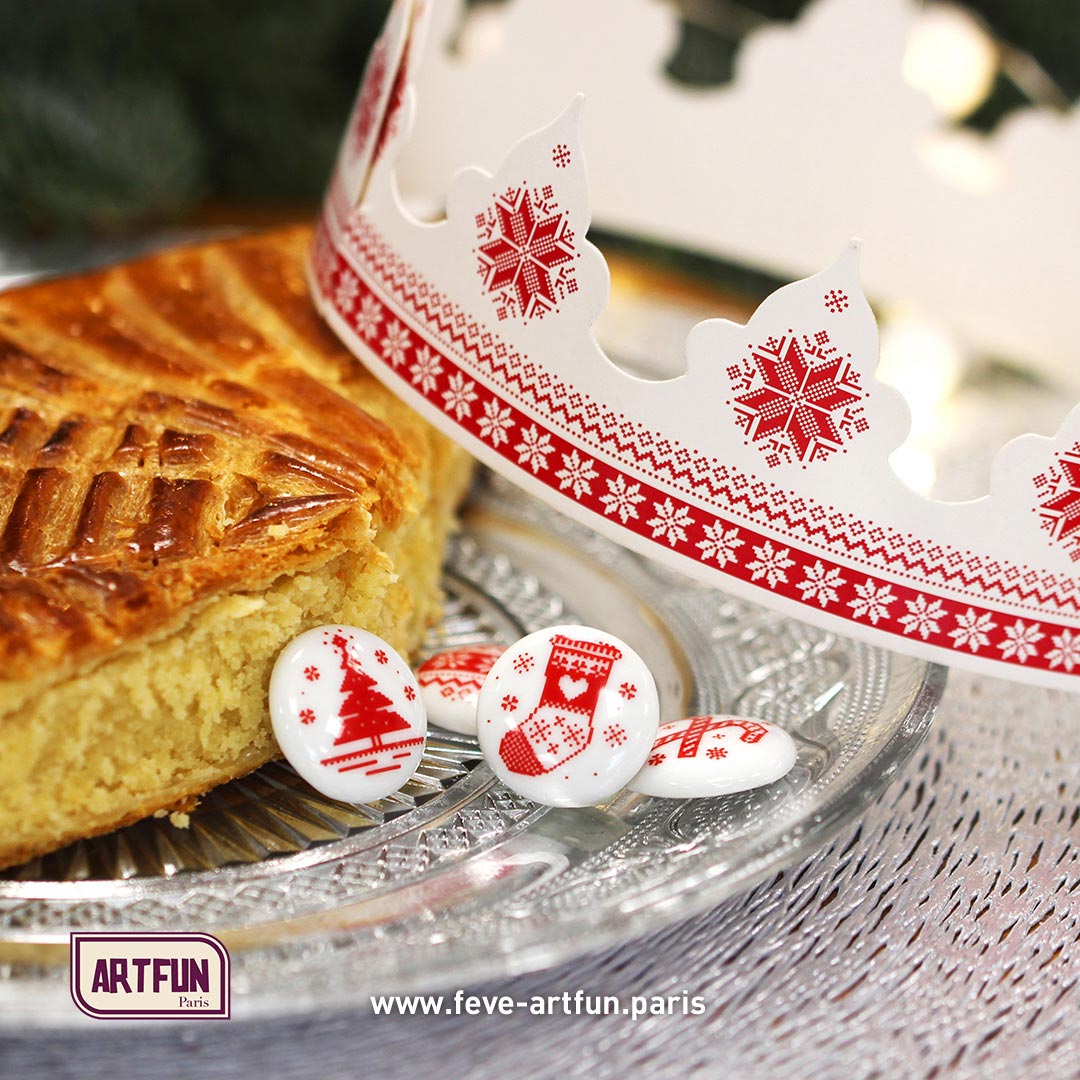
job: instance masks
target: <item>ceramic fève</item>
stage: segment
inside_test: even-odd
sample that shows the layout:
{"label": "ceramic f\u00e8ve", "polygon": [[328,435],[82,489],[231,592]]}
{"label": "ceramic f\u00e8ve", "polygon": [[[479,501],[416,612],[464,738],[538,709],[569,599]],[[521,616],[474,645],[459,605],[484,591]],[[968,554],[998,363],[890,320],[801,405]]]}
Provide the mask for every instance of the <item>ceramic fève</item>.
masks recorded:
{"label": "ceramic f\u00e8ve", "polygon": [[320,793],[346,802],[365,803],[380,799],[401,787],[415,771],[422,757],[426,732],[426,716],[416,679],[405,660],[381,638],[357,627],[326,625],[303,633],[283,648],[272,673],[269,698],[273,730],[284,755],[299,774]]}
{"label": "ceramic f\u00e8ve", "polygon": [[485,677],[506,647],[499,645],[474,645],[467,647],[444,650],[428,658],[416,671],[417,679],[429,722],[451,731],[468,735],[475,735],[477,702]]}
{"label": "ceramic f\u00e8ve", "polygon": [[[67,1027],[83,1019],[71,1003],[68,967],[42,965],[39,951],[73,930],[165,931],[186,924],[221,936],[259,926],[260,945],[234,953],[233,1015],[308,1017],[368,1005],[368,994],[430,993],[599,950],[713,905],[789,865],[870,804],[926,733],[944,681],[942,671],[771,615],[667,574],[489,477],[476,493],[466,532],[449,543],[445,620],[428,638],[428,653],[474,643],[511,642],[539,629],[588,617],[633,642],[655,677],[665,718],[728,711],[780,721],[800,743],[800,761],[788,779],[731,799],[650,804],[632,793],[609,800],[604,810],[548,810],[495,782],[474,741],[432,729],[418,772],[388,798],[359,808],[314,793],[285,763],[275,763],[206,795],[187,830],[152,817],[116,835],[89,840],[0,879],[0,936],[6,959],[0,983],[0,1028]],[[543,584],[566,581],[564,598]]]}
{"label": "ceramic f\u00e8ve", "polygon": [[789,734],[775,724],[730,715],[704,715],[664,724],[660,727],[646,762],[628,786],[639,793],[670,798],[703,798],[741,792],[773,783],[788,773],[797,761],[797,747]]}
{"label": "ceramic f\u00e8ve", "polygon": [[535,801],[554,806],[584,806],[608,799],[631,779],[647,758],[659,724],[659,702],[654,679],[644,661],[624,642],[605,632],[583,626],[558,626],[530,634],[508,649],[494,664],[479,694],[476,729],[481,748],[492,769],[507,786]]}

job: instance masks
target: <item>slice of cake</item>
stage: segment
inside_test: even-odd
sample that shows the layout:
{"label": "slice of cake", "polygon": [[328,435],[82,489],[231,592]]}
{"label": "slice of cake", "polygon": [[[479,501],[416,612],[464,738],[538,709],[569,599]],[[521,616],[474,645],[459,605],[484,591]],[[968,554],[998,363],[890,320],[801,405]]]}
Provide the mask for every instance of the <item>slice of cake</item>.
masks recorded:
{"label": "slice of cake", "polygon": [[139,262],[0,294],[0,866],[9,865],[183,802],[278,755],[265,704],[275,654],[295,635],[317,624],[339,621],[367,628],[408,654],[439,612],[438,576],[444,540],[470,473],[470,460],[368,375],[319,319],[307,295],[303,264],[311,232],[291,229],[170,251]]}

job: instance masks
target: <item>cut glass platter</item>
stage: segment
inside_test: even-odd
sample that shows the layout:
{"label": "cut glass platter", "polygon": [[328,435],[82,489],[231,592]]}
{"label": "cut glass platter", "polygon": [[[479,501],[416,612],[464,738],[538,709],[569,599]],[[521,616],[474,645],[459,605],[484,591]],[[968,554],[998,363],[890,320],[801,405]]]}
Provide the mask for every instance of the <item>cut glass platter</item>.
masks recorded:
{"label": "cut glass platter", "polygon": [[782,724],[795,738],[800,752],[793,772],[769,788],[713,799],[666,801],[624,791],[600,808],[550,809],[526,801],[494,780],[473,739],[432,729],[421,767],[400,793],[371,806],[341,805],[314,793],[285,764],[275,763],[206,795],[186,830],[155,818],[0,874],[0,1025],[57,1027],[84,1022],[68,994],[67,943],[70,930],[188,930],[214,933],[231,951],[234,1018],[366,1006],[369,995],[436,990],[538,968],[620,941],[707,908],[804,857],[876,799],[925,736],[944,687],[945,669],[858,644],[747,605],[644,561],[488,476],[468,502],[463,531],[448,550],[444,582],[448,598],[444,620],[429,636],[426,650],[483,642],[510,643],[527,632],[558,623],[586,622],[622,637],[649,662],[660,690],[663,721],[706,712],[733,712]]}

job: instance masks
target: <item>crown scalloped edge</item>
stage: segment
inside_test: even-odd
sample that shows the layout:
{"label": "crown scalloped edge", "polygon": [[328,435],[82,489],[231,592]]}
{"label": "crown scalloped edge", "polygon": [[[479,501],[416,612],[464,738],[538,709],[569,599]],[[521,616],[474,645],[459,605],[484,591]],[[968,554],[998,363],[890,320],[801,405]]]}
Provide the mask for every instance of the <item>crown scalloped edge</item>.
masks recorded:
{"label": "crown scalloped edge", "polygon": [[1080,690],[1080,408],[1074,409],[1055,437],[1021,436],[999,451],[988,497],[949,505],[917,495],[897,479],[888,458],[908,434],[908,409],[895,390],[877,381],[878,328],[858,281],[858,243],[853,241],[830,268],[775,291],[743,326],[716,318],[698,324],[687,338],[685,374],[658,382],[623,372],[603,354],[591,330],[610,290],[604,257],[587,239],[589,204],[582,141],[580,95],[557,120],[519,141],[494,175],[466,167],[450,183],[445,220],[421,223],[402,206],[393,171],[418,103],[411,79],[426,16],[423,4],[398,0],[368,66],[326,197],[309,266],[311,287],[319,310],[346,345],[388,387],[487,465],[548,503],[626,546],[734,594],[819,626],[913,656],[1032,683]]}

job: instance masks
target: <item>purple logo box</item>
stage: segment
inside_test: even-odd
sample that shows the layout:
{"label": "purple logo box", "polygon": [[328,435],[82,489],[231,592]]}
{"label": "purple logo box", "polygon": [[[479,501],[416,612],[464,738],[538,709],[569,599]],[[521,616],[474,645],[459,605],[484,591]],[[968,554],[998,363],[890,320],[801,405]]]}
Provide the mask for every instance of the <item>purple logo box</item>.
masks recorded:
{"label": "purple logo box", "polygon": [[227,949],[213,936],[202,933],[73,932],[70,936],[70,988],[73,1001],[84,1014],[97,1019],[228,1019],[230,1015],[230,959]]}

